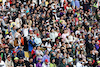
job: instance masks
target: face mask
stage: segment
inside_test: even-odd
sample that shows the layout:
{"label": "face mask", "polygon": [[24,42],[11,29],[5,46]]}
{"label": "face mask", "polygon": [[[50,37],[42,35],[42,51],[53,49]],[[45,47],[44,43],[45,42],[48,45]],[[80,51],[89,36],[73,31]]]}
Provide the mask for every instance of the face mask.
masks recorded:
{"label": "face mask", "polygon": [[21,29],[20,29],[21,31],[23,30]]}
{"label": "face mask", "polygon": [[71,65],[73,65],[73,62],[71,62]]}
{"label": "face mask", "polygon": [[44,47],[44,45],[41,45],[41,47]]}
{"label": "face mask", "polygon": [[34,37],[31,38],[34,40]]}

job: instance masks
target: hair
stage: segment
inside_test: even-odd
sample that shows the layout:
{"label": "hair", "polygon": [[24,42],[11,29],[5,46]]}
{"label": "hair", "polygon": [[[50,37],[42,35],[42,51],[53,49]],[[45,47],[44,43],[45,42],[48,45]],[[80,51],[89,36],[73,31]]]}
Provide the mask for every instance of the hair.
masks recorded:
{"label": "hair", "polygon": [[79,58],[79,61],[83,60],[81,59],[83,58]]}

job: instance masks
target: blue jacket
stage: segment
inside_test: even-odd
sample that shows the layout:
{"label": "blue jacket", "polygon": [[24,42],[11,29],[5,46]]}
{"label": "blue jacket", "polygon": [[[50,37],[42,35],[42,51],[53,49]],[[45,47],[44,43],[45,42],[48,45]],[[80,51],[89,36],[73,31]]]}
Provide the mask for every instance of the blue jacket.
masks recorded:
{"label": "blue jacket", "polygon": [[35,45],[34,39],[32,42],[31,38],[28,42],[28,51],[32,51],[33,47],[33,45]]}
{"label": "blue jacket", "polygon": [[25,58],[25,56],[24,51],[20,51],[20,49],[17,53],[17,57],[19,58],[20,57]]}

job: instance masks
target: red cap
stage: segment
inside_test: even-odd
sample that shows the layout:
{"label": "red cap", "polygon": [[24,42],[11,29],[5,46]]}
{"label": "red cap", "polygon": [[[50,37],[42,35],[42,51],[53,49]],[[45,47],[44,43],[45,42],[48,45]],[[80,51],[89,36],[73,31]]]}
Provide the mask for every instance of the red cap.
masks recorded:
{"label": "red cap", "polygon": [[55,48],[57,45],[54,45]]}
{"label": "red cap", "polygon": [[2,59],[1,56],[0,59]]}
{"label": "red cap", "polygon": [[45,62],[48,62],[48,59],[45,59]]}
{"label": "red cap", "polygon": [[58,20],[55,21],[58,22]]}
{"label": "red cap", "polygon": [[38,32],[37,35],[38,36],[39,36]]}
{"label": "red cap", "polygon": [[29,32],[32,32],[32,30],[29,30]]}
{"label": "red cap", "polygon": [[61,36],[61,33],[59,33],[58,36]]}
{"label": "red cap", "polygon": [[16,53],[14,50],[13,53]]}
{"label": "red cap", "polygon": [[59,41],[59,39],[56,39],[56,41]]}

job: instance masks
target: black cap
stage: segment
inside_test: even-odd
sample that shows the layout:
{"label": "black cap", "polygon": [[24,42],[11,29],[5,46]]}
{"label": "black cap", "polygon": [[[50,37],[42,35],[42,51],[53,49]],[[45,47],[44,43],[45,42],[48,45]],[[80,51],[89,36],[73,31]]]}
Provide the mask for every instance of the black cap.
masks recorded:
{"label": "black cap", "polygon": [[19,59],[23,59],[23,57],[19,57]]}

